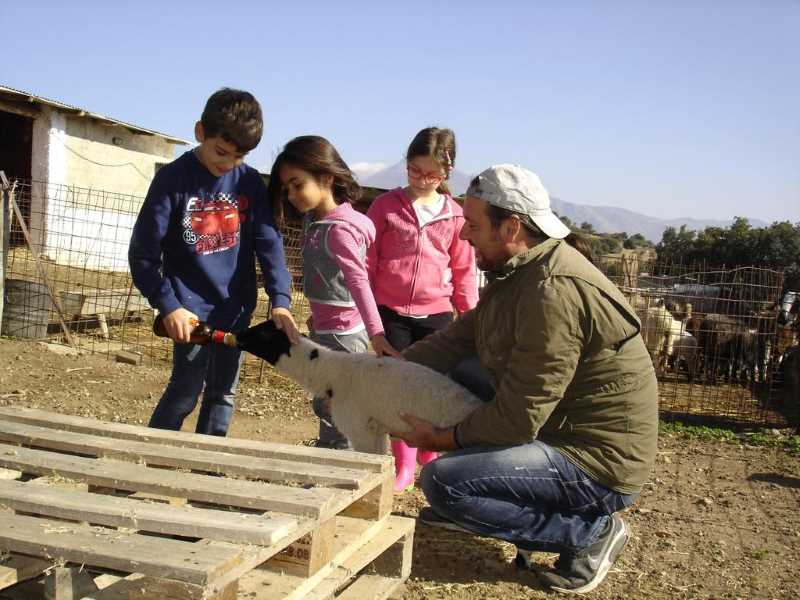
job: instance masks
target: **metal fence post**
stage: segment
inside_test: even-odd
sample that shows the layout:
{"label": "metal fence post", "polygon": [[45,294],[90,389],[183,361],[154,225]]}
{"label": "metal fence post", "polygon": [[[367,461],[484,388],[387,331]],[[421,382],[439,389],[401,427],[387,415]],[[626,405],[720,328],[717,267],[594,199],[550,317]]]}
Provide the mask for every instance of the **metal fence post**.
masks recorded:
{"label": "metal fence post", "polygon": [[6,266],[7,257],[10,239],[10,194],[12,193],[11,186],[4,172],[0,169],[0,330],[2,330],[5,290]]}

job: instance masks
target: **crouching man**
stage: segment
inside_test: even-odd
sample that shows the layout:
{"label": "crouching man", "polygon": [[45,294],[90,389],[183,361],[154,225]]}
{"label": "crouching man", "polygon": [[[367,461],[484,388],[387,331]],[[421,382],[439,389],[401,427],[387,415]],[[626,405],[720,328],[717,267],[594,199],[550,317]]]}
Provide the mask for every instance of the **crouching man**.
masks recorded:
{"label": "crouching man", "polygon": [[[410,414],[404,417],[414,429],[398,436],[419,449],[453,451],[424,467],[421,486],[430,504],[419,516],[427,524],[504,539],[518,546],[517,565],[532,568],[531,551],[560,552],[553,570],[536,569],[543,586],[559,592],[586,593],[600,584],[626,544],[630,531],[618,512],[634,502],[649,474],[656,455],[658,422],[656,378],[637,317],[617,288],[593,266],[588,248],[552,213],[548,194],[536,174],[511,164],[488,168],[471,182],[464,205],[465,224],[459,235],[474,247],[479,268],[489,272],[490,281],[476,307],[447,328],[407,348],[403,357],[442,372],[451,372],[487,402],[454,428],[438,429]],[[466,369],[456,367],[475,354],[480,364]]]}

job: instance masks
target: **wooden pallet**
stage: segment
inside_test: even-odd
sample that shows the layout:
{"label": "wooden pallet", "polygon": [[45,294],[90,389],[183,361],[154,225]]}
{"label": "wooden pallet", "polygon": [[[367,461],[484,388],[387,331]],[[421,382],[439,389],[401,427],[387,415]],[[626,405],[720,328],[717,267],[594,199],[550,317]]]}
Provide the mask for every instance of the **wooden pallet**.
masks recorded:
{"label": "wooden pallet", "polygon": [[[103,599],[163,598],[187,600],[248,598],[309,599],[385,598],[410,574],[414,520],[391,516],[393,468],[391,457],[167,431],[19,408],[0,408],[0,550],[6,553],[6,561],[0,561],[0,598],[22,598],[49,584],[51,597]],[[114,573],[91,579],[69,565],[80,565],[94,575],[101,571]],[[23,580],[36,577],[49,569],[49,578],[17,586]],[[80,579],[83,591],[70,596]],[[86,585],[104,588],[86,593]]]}

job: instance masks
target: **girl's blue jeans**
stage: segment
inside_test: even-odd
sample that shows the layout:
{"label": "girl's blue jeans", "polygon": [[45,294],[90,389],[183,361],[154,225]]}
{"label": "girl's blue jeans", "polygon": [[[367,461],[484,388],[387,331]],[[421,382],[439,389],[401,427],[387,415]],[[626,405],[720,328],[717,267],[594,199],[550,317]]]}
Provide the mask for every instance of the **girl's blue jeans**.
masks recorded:
{"label": "girl's blue jeans", "polygon": [[[611,514],[629,506],[638,494],[625,495],[609,489],[592,479],[556,449],[538,440],[526,444],[510,447],[470,448],[448,453],[425,466],[421,475],[421,487],[433,510],[438,514],[476,533],[508,541],[526,550],[575,553],[594,543],[605,529]],[[493,395],[488,380],[476,359],[469,359],[468,369],[461,365],[450,375],[487,402]]]}
{"label": "girl's blue jeans", "polygon": [[150,419],[149,427],[173,430],[180,430],[184,420],[196,407],[198,399],[202,395],[202,401],[196,427],[196,433],[225,436],[234,411],[234,402],[242,358],[241,350],[218,344],[197,345],[173,343],[173,367],[169,382]]}

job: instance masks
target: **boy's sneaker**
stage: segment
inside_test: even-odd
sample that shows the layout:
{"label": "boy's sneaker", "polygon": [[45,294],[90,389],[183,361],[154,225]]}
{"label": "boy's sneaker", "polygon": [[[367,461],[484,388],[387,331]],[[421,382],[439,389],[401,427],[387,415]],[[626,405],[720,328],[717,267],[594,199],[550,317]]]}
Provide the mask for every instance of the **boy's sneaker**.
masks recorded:
{"label": "boy's sneaker", "polygon": [[471,531],[449,520],[438,515],[430,506],[420,509],[418,518],[423,523],[429,526],[470,534],[474,534]]}
{"label": "boy's sneaker", "polygon": [[[542,563],[535,561],[533,557],[534,551],[527,550],[517,547],[517,553],[514,560],[514,566],[520,570],[528,570],[538,574],[548,568]],[[555,565],[557,569],[559,566],[560,556]]]}
{"label": "boy's sneaker", "polygon": [[539,579],[545,587],[557,592],[577,594],[582,594],[592,591],[603,581],[612,565],[625,547],[629,537],[629,531],[627,525],[619,515],[615,513],[611,517],[609,526],[596,542],[573,556],[567,556],[563,554],[557,562],[555,570],[542,572],[538,574]]}
{"label": "boy's sneaker", "polygon": [[531,555],[533,554],[533,550],[525,550],[522,548],[517,548],[517,554],[514,558],[514,566],[521,570],[536,571],[536,566]]}

